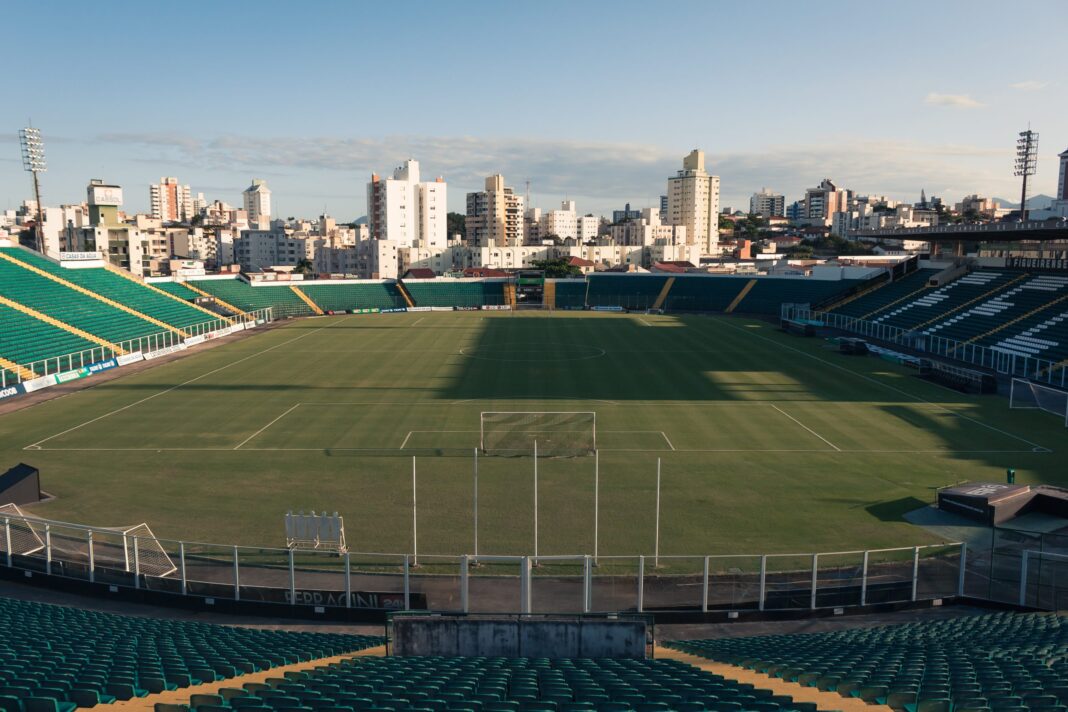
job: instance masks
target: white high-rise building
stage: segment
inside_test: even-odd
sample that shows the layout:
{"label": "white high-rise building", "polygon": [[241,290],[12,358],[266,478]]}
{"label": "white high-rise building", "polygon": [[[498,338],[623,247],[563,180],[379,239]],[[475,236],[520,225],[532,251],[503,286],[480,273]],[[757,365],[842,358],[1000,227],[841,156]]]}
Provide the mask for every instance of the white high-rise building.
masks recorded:
{"label": "white high-rise building", "polygon": [[759,215],[765,218],[776,217],[783,217],[785,209],[785,200],[783,195],[773,193],[765,187],[759,193],[755,193],[751,196],[749,213],[752,215]]}
{"label": "white high-rise building", "polygon": [[271,192],[267,186],[265,180],[259,179],[253,179],[252,184],[243,193],[243,204],[248,218],[248,222],[252,229],[269,230],[272,211],[271,200]]}
{"label": "white high-rise building", "polygon": [[370,229],[372,238],[391,241],[402,247],[427,247],[444,248],[447,244],[447,185],[441,176],[431,182],[420,182],[419,161],[410,159],[395,169],[391,178],[384,179],[374,173],[367,187],[367,204]]}
{"label": "white high-rise building", "polygon": [[150,208],[152,217],[167,222],[185,222],[191,219],[194,214],[191,193],[188,185],[180,185],[176,177],[161,177],[159,183],[150,186]]}
{"label": "white high-rise building", "polygon": [[469,245],[479,247],[490,245],[523,245],[525,232],[524,225],[525,200],[523,196],[515,194],[513,189],[504,185],[504,177],[498,174],[485,179],[485,191],[468,193],[466,203],[466,240]]}
{"label": "white high-rise building", "polygon": [[718,250],[718,220],[720,197],[720,177],[708,174],[705,168],[705,156],[703,151],[695,149],[683,159],[683,169],[668,179],[668,214],[663,221],[667,224],[685,226],[687,243],[701,246],[703,254],[715,254]]}
{"label": "white high-rise building", "polygon": [[567,200],[561,202],[561,209],[545,211],[542,216],[540,232],[543,239],[554,235],[562,239],[576,238],[578,234],[578,220],[575,201]]}

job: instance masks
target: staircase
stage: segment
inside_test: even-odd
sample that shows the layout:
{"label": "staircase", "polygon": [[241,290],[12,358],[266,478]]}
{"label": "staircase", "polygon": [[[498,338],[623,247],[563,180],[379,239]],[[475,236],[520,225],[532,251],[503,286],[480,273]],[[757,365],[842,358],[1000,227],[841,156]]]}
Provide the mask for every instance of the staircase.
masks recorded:
{"label": "staircase", "polygon": [[662,309],[664,303],[672,286],[674,285],[676,278],[672,276],[673,277],[668,277],[658,295],[651,309],[658,310]]}
{"label": "staircase", "polygon": [[514,310],[516,307],[516,291],[514,283],[508,283],[504,285],[504,292],[505,304]]}
{"label": "staircase", "polygon": [[143,287],[192,307],[208,315],[214,320],[221,320],[232,323],[230,319],[207,309],[201,306],[170,293],[144,281],[144,280],[121,268],[114,266],[105,260],[104,265],[107,270],[129,280],[130,280]]}
{"label": "staircase", "polygon": [[416,306],[416,304],[405,284],[398,277],[396,284],[398,290],[405,301],[407,307],[411,308]]}
{"label": "staircase", "polygon": [[61,329],[69,332],[87,340],[110,349],[119,355],[127,353],[117,345],[90,333],[54,318],[48,315],[2,296],[0,296],[0,303]]}
{"label": "staircase", "polygon": [[309,306],[316,315],[324,315],[323,310],[304,292],[295,285],[290,285],[290,289],[302,300]]}
{"label": "staircase", "polygon": [[732,313],[739,305],[742,301],[754,287],[757,283],[757,279],[750,279],[740,292],[735,297],[725,310],[725,313]]}
{"label": "staircase", "polygon": [[38,377],[33,371],[1,357],[0,358],[0,371],[6,370],[11,373],[17,374],[20,382]]}
{"label": "staircase", "polygon": [[[556,285],[555,281],[546,280],[543,287],[543,305],[550,310],[554,310],[556,306]],[[513,287],[513,301],[514,299],[514,285]]]}
{"label": "staircase", "polygon": [[46,271],[10,256],[7,252],[0,250],[0,258],[38,275],[60,284],[72,290],[93,298],[115,308],[140,318],[164,329],[175,333],[183,337],[188,336],[187,333],[169,324],[87,289]]}
{"label": "staircase", "polygon": [[208,292],[197,287],[189,282],[183,282],[184,286],[201,295],[213,299],[215,303],[230,311],[235,315],[240,315],[245,313],[245,311],[235,306]]}

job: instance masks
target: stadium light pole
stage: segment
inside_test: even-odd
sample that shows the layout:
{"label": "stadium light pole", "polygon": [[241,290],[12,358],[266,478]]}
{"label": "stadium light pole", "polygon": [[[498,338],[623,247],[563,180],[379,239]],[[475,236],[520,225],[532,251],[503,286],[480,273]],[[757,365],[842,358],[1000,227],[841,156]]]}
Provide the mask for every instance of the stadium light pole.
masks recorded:
{"label": "stadium light pole", "polygon": [[659,551],[660,529],[660,512],[661,490],[661,459],[657,458],[656,500],[655,531],[654,558],[654,568],[659,568]]}
{"label": "stadium light pole", "polygon": [[1028,177],[1037,174],[1037,147],[1039,134],[1029,129],[1020,133],[1017,142],[1016,160],[1014,166],[1014,175],[1022,178],[1020,209],[1020,222],[1026,221],[1027,211],[1026,207],[1028,188]]}
{"label": "stadium light pole", "polygon": [[35,243],[38,252],[44,253],[43,218],[43,212],[41,202],[39,179],[39,173],[47,171],[44,148],[39,128],[27,127],[20,130],[19,134],[24,171],[31,172],[33,179],[36,208]]}
{"label": "stadium light pole", "polygon": [[413,550],[413,566],[418,566],[417,524],[417,505],[416,482],[416,456],[412,456],[412,506]]}

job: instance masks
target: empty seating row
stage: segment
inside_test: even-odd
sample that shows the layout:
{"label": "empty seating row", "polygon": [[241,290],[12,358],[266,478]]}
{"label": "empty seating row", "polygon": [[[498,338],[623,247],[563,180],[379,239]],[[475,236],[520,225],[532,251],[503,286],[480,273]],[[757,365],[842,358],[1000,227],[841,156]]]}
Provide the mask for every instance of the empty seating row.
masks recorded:
{"label": "empty seating row", "polygon": [[[70,332],[51,325],[46,322],[0,303],[0,357],[19,365],[28,365],[42,360],[63,357],[58,361],[46,365],[49,373],[84,365],[78,358],[72,363],[67,355],[93,349],[101,349],[98,345]],[[46,364],[37,362],[34,366],[37,373],[44,373]],[[10,383],[12,374],[8,373],[3,382]]]}
{"label": "empty seating row", "polygon": [[888,283],[872,291],[831,310],[836,313],[857,318],[873,319],[884,309],[890,305],[898,302],[924,288],[930,278],[940,271],[936,269],[920,269],[894,282]]}
{"label": "empty seating row", "polygon": [[408,290],[416,306],[461,307],[478,307],[484,305],[500,305],[504,303],[504,282],[418,280],[405,280],[404,285]]}
{"label": "empty seating row", "polygon": [[238,628],[183,621],[131,617],[12,599],[0,599],[0,706],[11,712],[38,712],[48,708],[65,712],[75,705],[88,707],[103,702],[126,699],[207,682],[215,682],[249,672],[356,651],[381,643],[378,637],[334,634],[296,633]]}
{"label": "empty seating row", "polygon": [[366,710],[462,710],[473,712],[625,711],[634,709],[644,712],[717,710],[723,712],[797,710],[801,712],[815,712],[815,705],[796,703],[790,698],[705,672],[681,662],[669,660],[554,659],[463,657],[360,657],[310,671],[291,673],[263,684],[250,683],[241,688],[223,689],[217,697],[198,696],[189,701],[196,712],[225,712],[229,710],[277,710],[288,708],[336,712]]}
{"label": "empty seating row", "polygon": [[735,313],[742,313],[776,316],[781,313],[781,305],[785,303],[815,304],[843,293],[860,284],[862,280],[819,280],[808,278],[783,278],[761,277],[756,279],[755,285],[736,307]]}
{"label": "empty seating row", "polygon": [[724,277],[697,275],[678,275],[665,299],[663,307],[669,311],[705,311],[720,312],[725,311],[746,286],[749,280],[741,277]]}
{"label": "empty seating row", "polygon": [[115,343],[147,336],[165,330],[158,325],[28,270],[17,264],[0,259],[0,295],[89,333]]}
{"label": "empty seating row", "polygon": [[914,712],[986,711],[1015,712],[1063,712],[1068,701],[1068,624],[1063,617],[1049,614],[1000,613],[872,628],[855,628],[826,633],[764,636],[670,643],[672,647],[713,659],[749,668],[804,685]]}
{"label": "empty seating row", "polygon": [[356,309],[372,308],[387,309],[407,306],[394,283],[380,282],[371,282],[362,284],[350,283],[333,284],[324,281],[303,283],[298,287],[324,311],[346,311]]}
{"label": "empty seating row", "polygon": [[1068,293],[1068,277],[1057,275],[1035,275],[1023,281],[1019,281],[998,293],[925,328],[923,333],[964,341],[975,339],[992,330],[1001,328],[1007,323],[1041,309],[1052,301]]}
{"label": "empty seating row", "polygon": [[628,309],[647,309],[653,306],[666,282],[668,277],[661,274],[594,274],[588,276],[588,287],[586,295],[587,305],[591,307],[600,306],[618,306]]}
{"label": "empty seating row", "polygon": [[962,276],[940,287],[925,291],[916,298],[895,304],[870,320],[877,323],[886,324],[904,329],[912,329],[945,318],[966,304],[985,295],[992,295],[1009,283],[1020,278],[1022,273],[1008,271],[980,270]]}
{"label": "empty seating row", "polygon": [[555,283],[555,307],[560,309],[579,308],[585,307],[586,303],[587,280],[572,279],[570,280],[557,280]]}
{"label": "empty seating row", "polygon": [[230,279],[189,280],[190,284],[221,299],[226,302],[246,311],[252,311],[272,307],[274,318],[281,318],[312,315],[312,309],[286,284],[272,284],[268,286],[255,287],[237,277]]}
{"label": "empty seating row", "polygon": [[130,308],[178,328],[211,321],[212,317],[190,305],[163,295],[132,279],[103,268],[67,269],[31,251],[22,249],[8,249],[4,252],[13,258],[120,303]]}
{"label": "empty seating row", "polygon": [[153,282],[153,286],[183,299],[190,301],[194,300],[202,295],[187,286],[183,283],[167,281],[168,282]]}

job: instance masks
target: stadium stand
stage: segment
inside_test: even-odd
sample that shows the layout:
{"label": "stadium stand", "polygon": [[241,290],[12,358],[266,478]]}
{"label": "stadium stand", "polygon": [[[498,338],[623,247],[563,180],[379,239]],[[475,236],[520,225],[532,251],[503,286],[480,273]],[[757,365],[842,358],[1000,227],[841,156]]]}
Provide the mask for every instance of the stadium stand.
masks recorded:
{"label": "stadium stand", "polygon": [[9,249],[5,253],[16,260],[44,271],[129,307],[148,316],[175,327],[185,327],[221,318],[217,315],[164,294],[152,286],[138,281],[131,275],[124,275],[118,270],[103,268],[67,269],[29,250]]}
{"label": "stadium stand", "polygon": [[26,269],[15,262],[0,259],[0,295],[14,302],[50,316],[59,321],[113,343],[118,343],[156,333],[162,330],[158,325]]}
{"label": "stadium stand", "polygon": [[475,307],[483,305],[495,305],[504,303],[503,282],[499,281],[489,282],[475,281],[413,280],[409,279],[404,282],[413,301],[416,306],[461,307]]}
{"label": "stadium stand", "polygon": [[[758,278],[749,293],[735,307],[734,312],[741,314],[755,314],[775,316],[779,315],[782,303],[804,303],[815,304],[851,289],[864,282],[861,280],[826,280]],[[739,280],[741,288],[745,286],[744,281]]]}
{"label": "stadium stand", "polygon": [[618,306],[631,309],[647,309],[653,306],[665,284],[668,276],[653,274],[596,274],[588,276],[587,304],[591,307],[613,307]]}
{"label": "stadium stand", "polygon": [[725,311],[745,287],[748,282],[745,278],[725,277],[711,277],[699,275],[678,275],[665,301],[665,309],[684,311]]}
{"label": "stadium stand", "polygon": [[936,269],[920,269],[894,282],[887,283],[855,299],[841,304],[831,310],[832,312],[862,319],[872,319],[885,309],[912,296],[917,296],[925,290],[928,280],[940,271]]}
{"label": "stadium stand", "polygon": [[271,307],[275,318],[280,318],[313,315],[312,309],[284,283],[268,286],[254,287],[239,278],[229,279],[189,280],[188,284],[220,299],[245,311],[252,311]]}
{"label": "stadium stand", "polygon": [[188,301],[193,300],[202,295],[182,283],[176,282],[168,281],[166,282],[156,282],[152,283],[153,286]]}
{"label": "stadium stand", "polygon": [[562,309],[570,309],[583,308],[586,303],[587,280],[583,279],[582,280],[575,279],[571,280],[555,280],[555,308]]}
{"label": "stadium stand", "polygon": [[965,275],[938,288],[927,290],[915,299],[905,300],[871,318],[872,321],[910,330],[919,328],[945,318],[972,303],[997,293],[1008,285],[1027,277],[1022,273],[1004,270],[980,270]]}
{"label": "stadium stand", "polygon": [[995,296],[980,302],[924,329],[926,333],[967,342],[979,339],[983,335],[1044,307],[1057,298],[1068,294],[1068,277],[1056,275],[1035,275],[1000,292]]}
{"label": "stadium stand", "polygon": [[1027,316],[995,333],[980,338],[980,342],[998,350],[1012,354],[1030,356],[1057,361],[1068,359],[1068,306],[1062,301],[1048,306],[1044,309]]}
{"label": "stadium stand", "polygon": [[[34,362],[95,348],[97,344],[69,331],[57,327],[13,308],[0,304],[0,357],[15,364],[30,364]],[[72,364],[69,358],[63,357],[58,364],[49,364],[49,372],[69,369],[81,363]],[[5,375],[3,382],[8,383],[12,375],[17,375],[12,371]],[[38,373],[44,373],[44,364],[39,364]]]}
{"label": "stadium stand", "polygon": [[706,658],[747,668],[789,681],[909,712],[1062,711],[1068,701],[1068,661],[1063,658],[1068,645],[1068,621],[1057,615],[1009,612],[870,628],[853,628],[827,633],[730,638],[672,642],[668,646]]}
{"label": "stadium stand", "polygon": [[193,622],[124,616],[27,601],[0,598],[0,647],[4,659],[0,671],[0,706],[8,712],[70,712],[75,706],[84,707],[221,680],[270,668],[352,652],[380,644],[382,639],[371,636],[286,632],[237,628]]}
{"label": "stadium stand", "polygon": [[346,311],[355,309],[374,308],[386,309],[406,306],[404,300],[396,289],[395,284],[386,282],[350,283],[332,284],[328,282],[316,283],[311,282],[301,285],[301,289],[325,311]]}
{"label": "stadium stand", "polygon": [[[565,712],[584,710],[657,712],[661,710],[697,711],[701,710],[775,712],[782,710],[815,711],[815,705],[796,703],[790,698],[705,672],[676,660],[635,660],[631,659],[444,657],[358,657],[285,679],[275,679],[273,686],[255,685],[241,693],[219,697],[211,701],[231,710],[301,708],[330,711],[375,709],[408,710],[459,710],[485,712]],[[208,709],[192,705],[197,712],[222,712],[214,706]]]}

